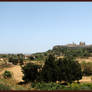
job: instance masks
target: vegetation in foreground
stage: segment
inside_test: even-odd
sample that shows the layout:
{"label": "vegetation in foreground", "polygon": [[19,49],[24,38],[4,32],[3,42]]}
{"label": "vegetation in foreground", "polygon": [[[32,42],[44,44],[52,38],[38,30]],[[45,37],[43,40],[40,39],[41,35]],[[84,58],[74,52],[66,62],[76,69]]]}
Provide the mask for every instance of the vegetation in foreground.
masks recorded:
{"label": "vegetation in foreground", "polygon": [[77,83],[73,82],[73,83],[70,84],[70,83],[67,84],[59,82],[55,83],[57,82],[47,82],[49,83],[43,82],[32,82],[25,84],[20,85],[16,83],[16,81],[12,79],[7,79],[1,78],[0,81],[0,90],[92,90],[92,83],[79,83],[81,84]]}
{"label": "vegetation in foreground", "polygon": [[8,79],[0,79],[0,90],[49,90],[47,91],[52,90],[92,90],[92,83],[79,83],[81,84],[75,83],[71,83],[73,84],[68,83],[67,85],[63,85],[62,83],[48,82],[49,83],[43,82],[31,82],[28,84],[19,85],[13,82],[15,81],[11,79],[6,80]]}
{"label": "vegetation in foreground", "polygon": [[33,83],[31,84],[31,88],[35,88],[37,90],[92,90],[92,83],[84,83],[80,84],[76,83],[69,84],[69,83],[66,85],[62,85],[62,83],[57,83],[53,82],[47,83],[41,82],[43,83],[38,82],[40,83]]}

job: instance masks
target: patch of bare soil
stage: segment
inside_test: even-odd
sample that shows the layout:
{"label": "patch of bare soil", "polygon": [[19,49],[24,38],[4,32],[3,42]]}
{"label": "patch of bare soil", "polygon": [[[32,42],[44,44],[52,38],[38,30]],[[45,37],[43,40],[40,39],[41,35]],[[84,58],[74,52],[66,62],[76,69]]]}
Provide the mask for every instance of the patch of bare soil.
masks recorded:
{"label": "patch of bare soil", "polygon": [[80,61],[78,62],[80,63],[84,61],[87,63],[90,62],[92,62],[92,57],[87,57],[89,58],[77,58],[76,60]]}
{"label": "patch of bare soil", "polygon": [[21,67],[18,65],[13,65],[12,67],[8,68],[4,68],[0,73],[1,76],[3,74],[5,70],[7,70],[11,72],[12,72],[13,76],[13,77],[16,81],[17,82],[23,81],[22,78],[23,74],[21,70]]}
{"label": "patch of bare soil", "polygon": [[92,76],[83,76],[81,80],[79,81],[82,83],[92,83]]}

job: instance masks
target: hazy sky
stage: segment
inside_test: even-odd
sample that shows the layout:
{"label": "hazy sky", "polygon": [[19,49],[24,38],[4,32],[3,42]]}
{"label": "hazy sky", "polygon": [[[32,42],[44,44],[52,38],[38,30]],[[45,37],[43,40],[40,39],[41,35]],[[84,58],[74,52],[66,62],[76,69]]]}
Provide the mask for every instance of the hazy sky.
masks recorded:
{"label": "hazy sky", "polygon": [[92,2],[0,2],[0,53],[29,53],[42,52],[46,51],[50,49],[55,45],[60,45],[64,44],[73,43],[71,42],[79,43],[79,41],[85,41],[87,45],[88,44],[92,44]]}

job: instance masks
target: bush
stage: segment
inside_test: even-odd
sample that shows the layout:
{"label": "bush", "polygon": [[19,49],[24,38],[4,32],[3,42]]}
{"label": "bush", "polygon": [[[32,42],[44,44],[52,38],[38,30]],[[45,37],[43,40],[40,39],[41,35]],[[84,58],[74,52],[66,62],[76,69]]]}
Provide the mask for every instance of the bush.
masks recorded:
{"label": "bush", "polygon": [[37,65],[32,64],[34,63],[27,63],[23,68],[22,66],[22,71],[24,75],[23,78],[23,79],[25,82],[29,82],[32,81],[32,82],[36,81],[39,73],[38,74],[38,69],[41,68]]}
{"label": "bush", "polygon": [[23,54],[19,54],[15,55],[17,54],[13,55],[15,54],[11,55],[13,54],[9,55],[8,60],[10,62],[15,65],[17,65],[19,63],[21,65],[23,65],[24,55]]}
{"label": "bush", "polygon": [[6,71],[3,73],[3,77],[6,78],[11,78],[12,76],[12,75],[10,71]]}
{"label": "bush", "polygon": [[82,78],[82,73],[80,64],[71,57],[65,57],[65,58],[57,60],[57,65],[59,68],[58,75],[59,73],[58,77],[58,81],[63,81],[61,80],[71,83],[76,80],[78,81],[79,80]]}
{"label": "bush", "polygon": [[0,84],[0,90],[10,90],[10,87],[2,84]]}
{"label": "bush", "polygon": [[19,64],[18,63],[18,58],[13,57],[15,58],[11,57],[10,57],[9,56],[8,61],[15,65]]}
{"label": "bush", "polygon": [[34,81],[31,85],[31,88],[34,88],[38,90],[92,90],[92,83],[84,83],[80,84],[76,83],[71,83],[73,84],[68,83],[68,84],[69,85],[65,86],[60,83],[56,84],[58,83],[52,82],[47,82],[49,83],[41,82],[35,82],[34,84]]}
{"label": "bush", "polygon": [[36,58],[33,56],[29,56],[29,58],[28,56],[29,60],[34,60]]}
{"label": "bush", "polygon": [[31,87],[41,90],[59,90],[63,88],[65,86],[58,84],[57,84],[53,82],[46,83],[44,82],[40,82],[36,83],[32,83]]}

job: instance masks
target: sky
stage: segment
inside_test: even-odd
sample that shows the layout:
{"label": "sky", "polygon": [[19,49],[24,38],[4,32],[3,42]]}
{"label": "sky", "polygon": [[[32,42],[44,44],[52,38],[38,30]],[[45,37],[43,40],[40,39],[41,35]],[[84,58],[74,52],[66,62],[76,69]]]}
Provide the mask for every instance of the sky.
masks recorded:
{"label": "sky", "polygon": [[43,52],[53,48],[53,46],[58,45],[63,45],[74,42],[78,44],[81,41],[86,43],[87,44],[92,44],[92,2],[0,2],[0,53],[23,53],[27,54],[30,53]]}

